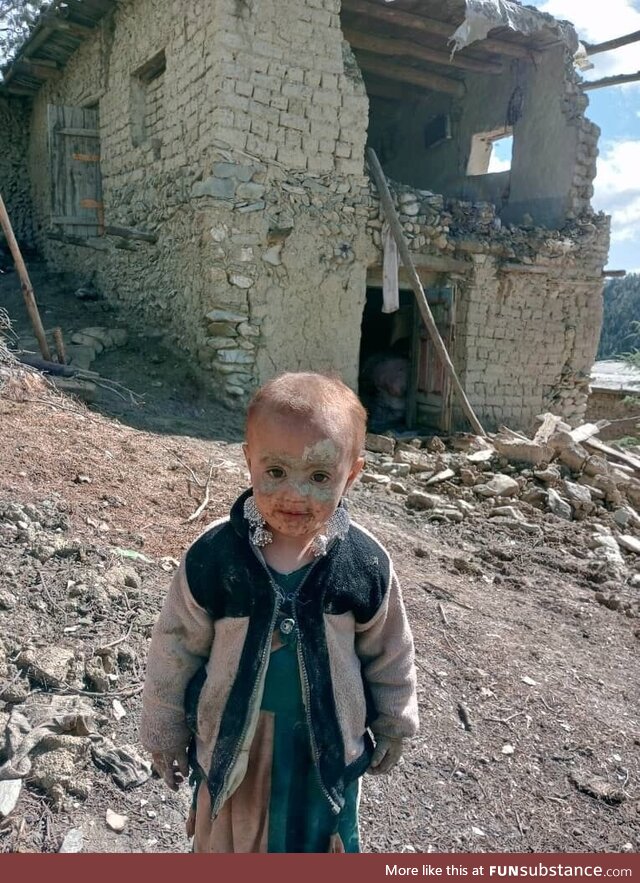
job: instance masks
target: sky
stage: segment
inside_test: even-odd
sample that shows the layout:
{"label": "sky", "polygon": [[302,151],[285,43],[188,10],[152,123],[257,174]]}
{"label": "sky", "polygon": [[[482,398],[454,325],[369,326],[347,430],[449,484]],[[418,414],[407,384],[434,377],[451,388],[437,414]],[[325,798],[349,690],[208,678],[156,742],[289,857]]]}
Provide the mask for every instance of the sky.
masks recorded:
{"label": "sky", "polygon": [[[594,90],[587,93],[590,103],[587,114],[601,129],[595,193],[592,203],[596,210],[601,210],[612,216],[612,237],[608,268],[640,272],[640,82]],[[560,19],[567,19],[575,25],[579,37],[587,42],[598,43],[640,30],[640,0],[528,0],[529,4]],[[591,56],[594,69],[582,73],[586,80],[624,73],[634,73],[640,70],[640,42],[609,52]],[[508,144],[497,143],[495,148],[496,160],[495,171],[507,158]]]}

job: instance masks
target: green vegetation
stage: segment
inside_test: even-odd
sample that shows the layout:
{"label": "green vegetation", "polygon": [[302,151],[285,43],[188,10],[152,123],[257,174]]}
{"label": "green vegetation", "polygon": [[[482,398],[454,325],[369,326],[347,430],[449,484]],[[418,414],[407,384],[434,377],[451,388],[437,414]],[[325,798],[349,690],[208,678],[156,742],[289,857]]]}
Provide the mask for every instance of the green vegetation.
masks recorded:
{"label": "green vegetation", "polygon": [[632,273],[621,279],[613,279],[606,284],[604,292],[604,308],[603,325],[597,359],[627,358],[633,364],[640,367],[640,300],[640,274]]}

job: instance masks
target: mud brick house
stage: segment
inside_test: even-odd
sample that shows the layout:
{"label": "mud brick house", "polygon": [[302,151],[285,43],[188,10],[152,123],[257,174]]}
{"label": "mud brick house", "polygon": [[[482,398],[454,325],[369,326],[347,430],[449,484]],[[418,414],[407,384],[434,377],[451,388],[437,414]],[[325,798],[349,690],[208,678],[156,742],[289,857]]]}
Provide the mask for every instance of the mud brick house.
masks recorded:
{"label": "mud brick house", "polygon": [[[503,422],[526,430],[540,412],[551,409],[574,421],[583,416],[601,321],[602,273],[608,250],[608,219],[590,209],[599,131],[585,116],[587,101],[572,63],[578,40],[570,25],[514,3],[494,4],[508,17],[488,22],[489,36],[465,46],[477,0],[70,0],[55,2],[6,69],[0,97],[0,185],[20,237],[36,244],[52,268],[88,278],[112,301],[183,349],[224,399],[241,404],[254,386],[282,369],[336,370],[356,389],[363,365],[377,352],[403,347],[411,366],[409,406],[421,424],[445,430],[462,422],[415,310],[411,293],[402,289],[398,313],[381,312],[382,213],[364,161],[366,145],[374,146],[389,179],[407,238],[437,319],[472,404],[489,429]],[[496,140],[513,139],[511,168],[493,172],[489,161]],[[447,41],[456,31],[458,51]]]}

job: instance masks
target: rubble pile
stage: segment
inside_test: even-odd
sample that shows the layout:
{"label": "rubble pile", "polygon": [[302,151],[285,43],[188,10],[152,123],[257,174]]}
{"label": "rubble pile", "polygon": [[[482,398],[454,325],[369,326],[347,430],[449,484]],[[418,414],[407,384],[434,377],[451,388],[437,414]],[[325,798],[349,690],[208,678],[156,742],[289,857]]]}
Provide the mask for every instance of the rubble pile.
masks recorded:
{"label": "rubble pile", "polygon": [[[427,190],[420,190],[394,182],[389,182],[392,195],[410,249],[414,251],[435,248],[449,255],[464,248],[472,240],[477,249],[501,258],[530,264],[561,259],[564,267],[575,264],[586,257],[590,265],[601,258],[600,246],[606,243],[607,217],[602,213],[584,212],[578,217],[569,219],[561,229],[551,230],[534,224],[533,220],[525,216],[521,225],[503,224],[493,203],[485,202],[474,202],[445,197]],[[373,190],[368,226],[376,245],[382,247],[381,231],[384,215]]]}
{"label": "rubble pile", "polygon": [[627,583],[631,588],[640,588],[640,457],[632,451],[609,447],[595,438],[600,425],[585,424],[573,430],[557,416],[548,413],[539,418],[541,425],[532,439],[503,427],[489,438],[460,434],[445,441],[437,437],[420,437],[404,440],[385,435],[367,435],[366,463],[361,482],[404,497],[405,506],[429,522],[458,523],[488,518],[496,529],[540,539],[563,522],[577,522],[584,531],[584,554],[594,572],[603,580]]}

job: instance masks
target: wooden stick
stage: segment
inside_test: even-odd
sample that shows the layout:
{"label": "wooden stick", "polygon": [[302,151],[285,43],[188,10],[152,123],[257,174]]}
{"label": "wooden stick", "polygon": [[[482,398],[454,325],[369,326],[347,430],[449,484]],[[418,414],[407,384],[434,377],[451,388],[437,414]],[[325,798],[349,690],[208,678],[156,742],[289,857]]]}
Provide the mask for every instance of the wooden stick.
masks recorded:
{"label": "wooden stick", "polygon": [[640,459],[617,450],[594,438],[590,438],[583,441],[584,445],[606,455],[606,456],[619,461],[633,468],[636,472],[640,472]]}
{"label": "wooden stick", "polygon": [[347,27],[343,29],[343,34],[353,48],[369,50],[378,54],[402,57],[407,56],[416,58],[426,62],[430,61],[445,66],[454,67],[479,73],[501,74],[505,67],[500,63],[470,58],[456,54],[452,57],[450,52],[439,50],[411,40],[390,38],[387,34],[383,37],[368,33],[364,33]]}
{"label": "wooden stick", "polygon": [[464,412],[476,433],[481,436],[487,435],[475,413],[458,378],[454,367],[434,320],[422,285],[412,260],[387,184],[383,171],[373,148],[368,148],[367,153],[369,164],[380,195],[380,199],[412,287],[416,297],[419,310],[437,353],[446,371],[459,398]]}
{"label": "wooden stick", "polygon": [[[403,9],[398,9],[366,0],[346,0],[343,4],[343,11],[356,13],[362,16],[369,16],[401,27],[408,28],[414,33],[418,31],[429,34],[435,34],[449,39],[455,29],[455,25],[449,22],[441,21]],[[486,38],[478,43],[477,50],[521,58],[539,58],[541,53],[525,45],[504,40]]]}
{"label": "wooden stick", "polygon": [[53,335],[54,343],[59,362],[62,366],[67,364],[66,351],[62,331],[60,327],[53,328]]}
{"label": "wooden stick", "polygon": [[359,51],[357,55],[358,64],[362,70],[369,71],[391,79],[410,83],[431,91],[443,93],[461,97],[465,94],[466,89],[462,80],[429,72],[423,68],[412,67],[380,60],[380,57],[369,52]]}
{"label": "wooden stick", "polygon": [[43,326],[41,320],[30,279],[9,219],[5,204],[0,193],[0,224],[7,240],[18,273],[20,277],[22,291],[26,306],[43,358],[51,362],[51,356]]}
{"label": "wooden stick", "polygon": [[587,56],[608,51],[636,42],[640,41],[640,30],[627,35],[597,44],[584,44]]}
{"label": "wooden stick", "polygon": [[586,81],[581,84],[582,91],[589,91],[606,87],[639,81],[640,79],[640,71],[630,74],[626,74],[608,77],[593,81]]}

